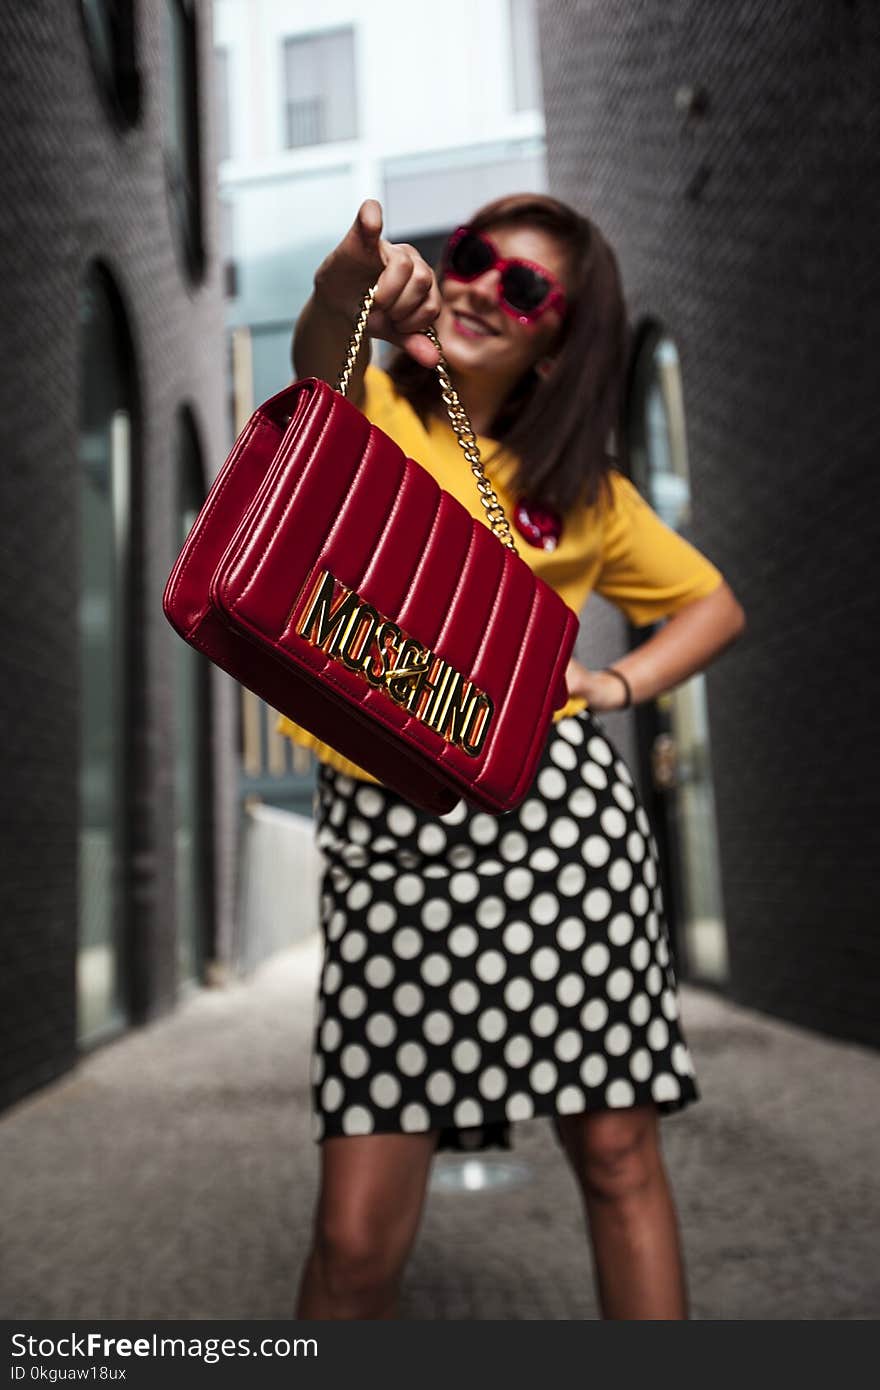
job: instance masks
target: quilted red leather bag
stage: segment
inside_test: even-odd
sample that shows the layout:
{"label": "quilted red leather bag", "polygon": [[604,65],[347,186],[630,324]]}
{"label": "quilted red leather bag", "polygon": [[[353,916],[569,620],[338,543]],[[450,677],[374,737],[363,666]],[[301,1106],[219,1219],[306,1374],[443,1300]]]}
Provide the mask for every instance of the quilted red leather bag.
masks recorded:
{"label": "quilted red leather bag", "polygon": [[496,815],[519,805],[530,786],[556,709],[567,701],[566,671],[579,625],[575,613],[519,556],[498,498],[483,472],[473,432],[441,356],[438,368],[450,417],[478,486],[490,525],[476,519],[344,396],[376,289],[366,293],[336,388],[315,377],[299,379],[258,407],[240,434],[196,518],[164,588],[163,612],[180,636],[257,695],[417,806],[442,815],[461,798]]}

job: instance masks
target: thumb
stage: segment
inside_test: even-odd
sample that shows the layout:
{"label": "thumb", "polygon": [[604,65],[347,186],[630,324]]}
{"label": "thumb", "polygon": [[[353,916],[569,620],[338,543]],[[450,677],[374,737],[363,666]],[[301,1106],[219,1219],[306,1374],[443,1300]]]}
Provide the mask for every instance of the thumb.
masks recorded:
{"label": "thumb", "polygon": [[438,349],[424,333],[417,332],[410,334],[403,335],[400,340],[400,345],[417,361],[423,366],[434,369],[438,364],[439,360]]}
{"label": "thumb", "polygon": [[382,227],[383,215],[381,206],[377,200],[369,198],[364,201],[358,211],[356,225],[359,237],[365,249],[372,251],[377,251]]}

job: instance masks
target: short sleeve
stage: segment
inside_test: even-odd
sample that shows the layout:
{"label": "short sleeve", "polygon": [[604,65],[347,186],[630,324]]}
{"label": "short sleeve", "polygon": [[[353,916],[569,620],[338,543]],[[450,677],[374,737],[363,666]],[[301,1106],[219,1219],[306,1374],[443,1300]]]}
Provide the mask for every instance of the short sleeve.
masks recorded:
{"label": "short sleeve", "polygon": [[639,493],[633,483],[617,470],[612,470],[610,477],[614,503],[604,511],[602,556],[594,589],[621,609],[635,626],[643,626],[670,616],[691,601],[709,594],[723,583],[724,575],[697,548],[664,523]]}

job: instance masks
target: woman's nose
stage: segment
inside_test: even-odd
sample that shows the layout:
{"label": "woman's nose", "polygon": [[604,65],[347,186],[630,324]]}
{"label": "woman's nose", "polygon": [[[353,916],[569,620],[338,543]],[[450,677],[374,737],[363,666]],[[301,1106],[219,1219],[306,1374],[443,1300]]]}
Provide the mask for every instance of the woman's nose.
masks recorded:
{"label": "woman's nose", "polygon": [[490,268],[469,283],[469,290],[475,301],[479,301],[488,307],[496,303],[498,299],[498,286],[500,278],[500,271],[495,268]]}

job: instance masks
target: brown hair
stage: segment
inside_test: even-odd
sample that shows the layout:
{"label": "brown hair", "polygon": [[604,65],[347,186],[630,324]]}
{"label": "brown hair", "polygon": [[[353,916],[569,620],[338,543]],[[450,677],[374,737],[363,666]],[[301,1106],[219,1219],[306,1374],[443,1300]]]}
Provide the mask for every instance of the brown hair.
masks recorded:
{"label": "brown hair", "polygon": [[[559,358],[546,378],[531,368],[524,373],[500,407],[487,432],[517,459],[510,483],[516,495],[565,513],[576,503],[594,504],[603,488],[608,496],[608,471],[615,461],[608,451],[610,435],[621,448],[620,415],[628,350],[628,328],[620,274],[614,253],[594,222],[568,205],[547,195],[528,193],[499,197],[480,208],[468,222],[476,231],[514,224],[537,226],[558,238],[567,249],[569,262],[569,313],[551,355]],[[387,370],[398,392],[406,397],[424,424],[441,398],[437,370],[420,365],[403,349],[396,350]]]}

